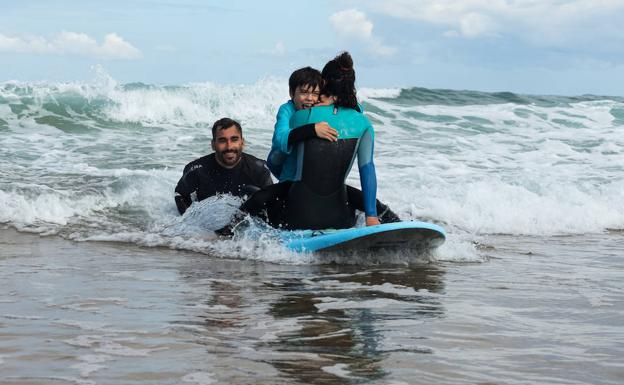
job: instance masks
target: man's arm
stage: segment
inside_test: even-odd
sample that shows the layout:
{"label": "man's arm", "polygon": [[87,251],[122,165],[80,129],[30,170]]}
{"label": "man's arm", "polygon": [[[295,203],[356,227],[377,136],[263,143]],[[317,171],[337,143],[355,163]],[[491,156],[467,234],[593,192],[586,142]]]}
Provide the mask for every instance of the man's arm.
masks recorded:
{"label": "man's arm", "polygon": [[248,154],[244,154],[245,158],[245,167],[244,172],[247,177],[247,180],[251,180],[255,188],[259,189],[273,184],[273,181],[271,177],[271,173],[268,168],[267,164],[262,160],[254,157]]}
{"label": "man's arm", "polygon": [[175,197],[174,197],[177,209],[181,215],[185,212],[192,203],[191,194],[193,190],[189,184],[190,173],[185,173],[179,181],[175,189]]}
{"label": "man's arm", "polygon": [[263,172],[262,175],[262,181],[260,185],[260,187],[265,187],[273,184],[273,181],[271,177],[271,173],[267,167],[262,167]]}

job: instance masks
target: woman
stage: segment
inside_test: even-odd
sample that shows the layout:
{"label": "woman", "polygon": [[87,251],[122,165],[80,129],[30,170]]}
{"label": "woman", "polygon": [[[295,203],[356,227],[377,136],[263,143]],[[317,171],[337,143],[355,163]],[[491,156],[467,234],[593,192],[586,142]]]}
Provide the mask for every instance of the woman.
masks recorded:
{"label": "woman", "polygon": [[324,106],[318,106],[306,111],[297,112],[291,121],[292,127],[324,121],[337,131],[337,141],[308,140],[298,146],[297,156],[302,168],[299,181],[290,188],[289,200],[290,208],[286,213],[295,212],[286,221],[292,226],[293,222],[300,227],[310,223],[314,228],[339,228],[352,226],[351,214],[358,191],[345,185],[345,181],[350,171],[353,162],[357,156],[363,198],[357,208],[365,212],[367,226],[376,225],[380,223],[377,217],[376,192],[376,175],[373,161],[374,139],[373,127],[362,111],[357,101],[355,82],[356,78],[352,59],[348,52],[343,52],[326,64],[321,73],[325,83],[321,92]]}
{"label": "woman", "polygon": [[[311,229],[346,228],[354,226],[356,208],[365,212],[367,226],[379,225],[378,209],[385,211],[386,222],[393,222],[400,219],[376,199],[376,175],[373,161],[374,133],[371,123],[362,112],[361,106],[357,102],[353,61],[348,52],[343,52],[325,65],[322,71],[324,82],[321,105],[296,112],[291,121],[291,127],[298,127],[289,133],[288,144],[297,148],[287,156],[296,158],[297,169],[291,179],[263,189],[257,192],[241,206],[241,211],[257,216],[264,216],[266,221],[274,227],[289,229]],[[362,192],[344,184],[356,157],[358,162]],[[314,129],[314,123],[327,122],[337,133],[331,140],[319,138]],[[223,235],[229,231],[219,231]]]}

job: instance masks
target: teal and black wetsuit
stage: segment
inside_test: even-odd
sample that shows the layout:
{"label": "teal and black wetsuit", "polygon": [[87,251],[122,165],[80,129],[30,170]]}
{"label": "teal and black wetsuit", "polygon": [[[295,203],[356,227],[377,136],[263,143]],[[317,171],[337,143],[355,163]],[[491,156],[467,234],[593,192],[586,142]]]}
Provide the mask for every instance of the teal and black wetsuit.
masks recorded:
{"label": "teal and black wetsuit", "polygon": [[[375,201],[377,186],[375,169],[373,161],[374,145],[374,133],[372,125],[365,115],[351,108],[335,107],[331,105],[316,107],[296,112],[291,119],[290,127],[298,127],[312,123],[325,122],[338,131],[338,142],[332,142],[319,140],[313,145],[307,142],[299,143],[296,153],[289,153],[285,164],[289,165],[289,158],[296,157],[297,161],[294,175],[283,176],[280,180],[292,178],[293,181],[302,181],[304,174],[310,180],[305,182],[312,187],[325,191],[333,187],[337,187],[338,181],[343,185],[357,156],[364,203],[364,211],[367,216],[377,216]],[[283,169],[282,174],[291,170]],[[320,182],[321,186],[311,186]]]}
{"label": "teal and black wetsuit", "polygon": [[[289,142],[289,135],[291,131],[290,121],[296,110],[294,103],[290,100],[280,106],[277,113],[272,140],[272,146],[266,161],[268,167],[271,172],[280,181],[287,180],[281,178],[283,168],[288,155],[292,150],[292,146]],[[292,159],[286,167],[288,169],[292,169]]]}
{"label": "teal and black wetsuit", "polygon": [[[373,128],[368,119],[361,113],[353,109],[330,106],[320,106],[310,109],[297,111],[293,116],[290,123],[290,127],[300,127],[298,132],[291,132],[288,139],[288,144],[296,148],[286,154],[286,158],[280,177],[281,183],[259,191],[240,208],[245,211],[257,216],[266,208],[267,220],[271,225],[288,229],[309,229],[344,228],[353,226],[355,219],[352,195],[344,182],[357,156],[363,193],[362,201],[356,205],[363,208],[367,216],[376,216],[377,212],[375,167],[373,162],[374,136]],[[338,132],[338,141],[332,142],[314,137],[313,123],[325,121]],[[299,135],[297,143],[292,139]]]}

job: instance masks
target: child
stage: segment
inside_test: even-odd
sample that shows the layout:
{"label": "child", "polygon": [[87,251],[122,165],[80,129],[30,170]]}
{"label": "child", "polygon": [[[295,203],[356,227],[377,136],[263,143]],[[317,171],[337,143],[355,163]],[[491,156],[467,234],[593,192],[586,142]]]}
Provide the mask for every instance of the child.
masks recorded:
{"label": "child", "polygon": [[292,150],[292,143],[311,137],[317,137],[333,141],[337,140],[337,132],[324,122],[303,126],[294,131],[290,129],[289,123],[291,118],[297,110],[312,108],[318,102],[323,81],[320,71],[309,67],[304,67],[293,72],[289,79],[289,94],[292,99],[280,106],[277,114],[275,128],[272,140],[272,147],[267,158],[267,165],[269,169],[280,181],[293,180],[296,166],[287,160],[287,156]]}

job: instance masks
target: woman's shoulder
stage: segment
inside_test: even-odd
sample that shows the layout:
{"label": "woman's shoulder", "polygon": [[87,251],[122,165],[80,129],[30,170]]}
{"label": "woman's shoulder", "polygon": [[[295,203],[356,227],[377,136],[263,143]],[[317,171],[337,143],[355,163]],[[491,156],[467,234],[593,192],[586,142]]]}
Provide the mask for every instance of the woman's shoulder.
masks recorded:
{"label": "woman's shoulder", "polygon": [[370,121],[369,120],[362,110],[359,111],[355,109],[346,107],[337,107],[338,113],[344,115],[342,116],[347,117],[351,120],[357,121],[362,123],[363,124],[371,125]]}

